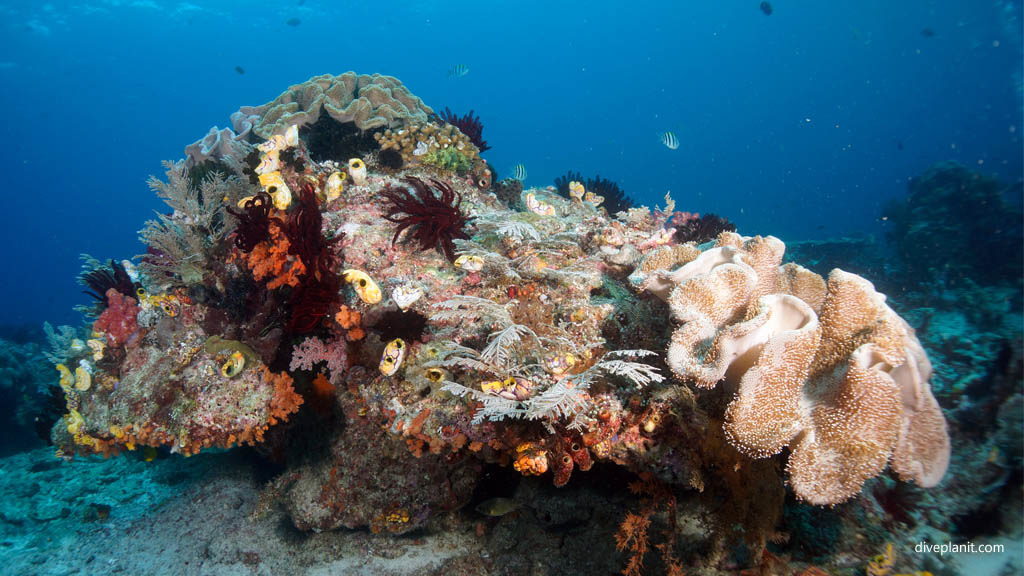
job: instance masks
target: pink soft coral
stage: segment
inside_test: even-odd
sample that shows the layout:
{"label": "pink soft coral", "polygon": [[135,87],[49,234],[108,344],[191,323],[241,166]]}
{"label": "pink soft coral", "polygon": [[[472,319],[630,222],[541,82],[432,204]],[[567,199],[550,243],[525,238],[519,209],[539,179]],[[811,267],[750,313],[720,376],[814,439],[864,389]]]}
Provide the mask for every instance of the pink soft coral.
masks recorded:
{"label": "pink soft coral", "polygon": [[117,347],[129,343],[138,330],[137,319],[139,308],[135,299],[122,294],[114,288],[109,288],[105,295],[108,306],[97,319],[92,327],[94,331],[106,334],[109,345]]}
{"label": "pink soft coral", "polygon": [[347,361],[347,345],[344,337],[333,338],[326,343],[315,337],[308,337],[300,344],[294,347],[289,368],[291,371],[302,370],[312,370],[316,364],[324,362],[333,379],[341,376],[345,372]]}

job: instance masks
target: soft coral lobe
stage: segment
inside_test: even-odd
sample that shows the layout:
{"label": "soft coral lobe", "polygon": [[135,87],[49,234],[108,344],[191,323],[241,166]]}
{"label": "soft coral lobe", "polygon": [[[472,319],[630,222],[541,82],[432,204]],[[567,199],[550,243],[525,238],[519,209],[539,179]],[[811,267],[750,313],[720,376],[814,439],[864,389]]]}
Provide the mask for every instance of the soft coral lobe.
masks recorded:
{"label": "soft coral lobe", "polygon": [[391,243],[395,243],[404,231],[409,230],[408,236],[419,244],[421,251],[433,248],[444,254],[449,261],[455,261],[454,239],[470,239],[465,229],[470,219],[460,210],[462,198],[450,185],[435,179],[430,179],[429,183],[414,177],[407,177],[402,180],[410,188],[389,186],[383,193],[383,197],[389,202],[388,211],[383,218],[398,225]]}

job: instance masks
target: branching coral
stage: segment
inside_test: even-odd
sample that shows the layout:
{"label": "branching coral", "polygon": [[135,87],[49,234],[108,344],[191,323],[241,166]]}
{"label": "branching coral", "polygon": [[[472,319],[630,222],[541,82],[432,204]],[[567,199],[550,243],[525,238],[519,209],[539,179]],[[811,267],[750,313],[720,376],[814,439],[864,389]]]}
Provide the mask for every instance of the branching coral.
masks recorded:
{"label": "branching coral", "polygon": [[473,110],[462,116],[458,116],[447,107],[440,113],[440,117],[447,123],[455,126],[472,141],[481,153],[491,148],[482,137],[483,125],[479,117],[475,116]]}
{"label": "branching coral", "polygon": [[461,210],[461,197],[450,185],[432,178],[429,183],[415,177],[408,177],[402,180],[411,188],[397,188],[389,186],[381,195],[389,202],[388,213],[383,216],[386,220],[398,224],[392,242],[393,243],[408,229],[410,238],[417,242],[421,250],[435,248],[451,262],[455,260],[454,239],[469,239],[465,229],[470,220]]}

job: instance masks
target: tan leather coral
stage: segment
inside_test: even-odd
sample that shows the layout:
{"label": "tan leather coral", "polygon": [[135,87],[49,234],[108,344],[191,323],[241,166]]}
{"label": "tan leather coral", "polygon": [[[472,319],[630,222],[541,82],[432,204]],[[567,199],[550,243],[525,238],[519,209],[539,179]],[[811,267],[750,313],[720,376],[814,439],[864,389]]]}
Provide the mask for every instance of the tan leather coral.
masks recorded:
{"label": "tan leather coral", "polygon": [[785,246],[775,237],[745,238],[724,232],[715,245],[675,270],[651,273],[647,283],[654,293],[666,296],[675,320],[680,323],[669,345],[667,361],[678,378],[707,389],[724,380],[737,391],[725,414],[725,431],[732,445],[753,458],[769,457],[789,447],[791,451],[787,468],[791,485],[798,496],[814,504],[835,504],[858,494],[864,482],[882,472],[890,461],[899,478],[927,487],[939,483],[948,465],[950,448],[946,422],[928,384],[932,368],[912,329],[890,308],[868,280],[835,268],[826,283],[817,275],[793,263],[780,266]]}

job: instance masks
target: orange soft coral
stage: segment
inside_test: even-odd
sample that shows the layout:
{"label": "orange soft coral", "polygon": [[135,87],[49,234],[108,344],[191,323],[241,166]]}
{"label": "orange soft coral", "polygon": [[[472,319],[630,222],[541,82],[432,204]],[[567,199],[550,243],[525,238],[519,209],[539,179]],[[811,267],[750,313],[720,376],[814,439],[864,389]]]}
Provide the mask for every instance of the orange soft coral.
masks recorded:
{"label": "orange soft coral", "polygon": [[312,383],[312,391],[311,406],[316,413],[325,414],[329,413],[335,400],[336,388],[330,381],[323,372],[319,372]]}
{"label": "orange soft coral", "polygon": [[339,311],[335,316],[335,320],[343,328],[348,330],[347,336],[347,340],[352,341],[356,341],[361,339],[366,335],[360,326],[361,320],[361,314],[357,311],[353,310],[343,304]]}
{"label": "orange soft coral", "polygon": [[285,371],[277,375],[264,366],[260,366],[265,380],[274,384],[274,394],[270,402],[270,422],[272,426],[278,419],[287,421],[289,415],[297,411],[303,400],[302,396],[296,393],[292,385],[293,380]]}
{"label": "orange soft coral", "polygon": [[244,258],[256,281],[271,278],[267,284],[268,289],[273,289],[286,285],[294,287],[298,286],[300,281],[299,277],[306,273],[306,269],[300,259],[289,256],[290,242],[278,224],[270,223],[270,238],[256,245]]}

